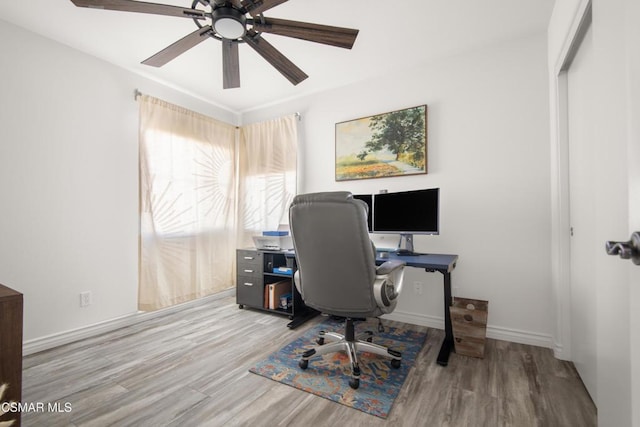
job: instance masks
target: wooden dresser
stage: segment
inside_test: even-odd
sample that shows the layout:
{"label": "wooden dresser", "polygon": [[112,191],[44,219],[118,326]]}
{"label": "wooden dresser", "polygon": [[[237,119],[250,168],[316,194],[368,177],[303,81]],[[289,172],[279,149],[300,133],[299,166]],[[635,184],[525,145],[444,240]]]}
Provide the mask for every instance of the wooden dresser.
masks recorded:
{"label": "wooden dresser", "polygon": [[[1,398],[0,402],[20,402],[22,389],[22,352],[23,330],[23,294],[0,284],[0,385],[8,383],[8,387]],[[15,420],[11,427],[20,426],[20,415],[16,412],[9,412],[0,417],[0,422],[4,421]]]}

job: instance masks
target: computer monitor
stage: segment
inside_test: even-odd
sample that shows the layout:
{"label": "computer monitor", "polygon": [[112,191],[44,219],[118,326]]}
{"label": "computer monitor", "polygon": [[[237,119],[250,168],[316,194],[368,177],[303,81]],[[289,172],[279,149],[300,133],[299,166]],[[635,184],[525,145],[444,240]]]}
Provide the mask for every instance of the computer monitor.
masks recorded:
{"label": "computer monitor", "polygon": [[372,233],[372,226],[373,220],[372,222],[373,214],[373,195],[371,194],[363,194],[355,195],[356,194],[352,195],[354,199],[358,199],[364,201],[368,206],[368,215],[367,219],[368,231]]}
{"label": "computer monitor", "polygon": [[413,234],[439,235],[439,188],[419,190],[376,194],[373,201],[373,233],[389,233],[400,234],[401,238],[398,247],[398,253],[407,254],[413,253]]}

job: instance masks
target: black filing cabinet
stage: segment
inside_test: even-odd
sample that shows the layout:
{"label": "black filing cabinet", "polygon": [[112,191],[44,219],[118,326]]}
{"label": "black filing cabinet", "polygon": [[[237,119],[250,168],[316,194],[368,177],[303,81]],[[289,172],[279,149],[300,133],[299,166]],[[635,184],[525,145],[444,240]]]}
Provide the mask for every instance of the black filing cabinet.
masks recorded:
{"label": "black filing cabinet", "polygon": [[[303,323],[310,318],[318,314],[318,312],[306,306],[295,286],[293,280],[296,269],[295,257],[292,252],[274,250],[238,249],[237,254],[236,301],[240,308],[248,307],[288,316],[291,321],[287,326],[292,329]],[[273,308],[269,308],[268,300],[269,296],[269,285],[278,284],[285,287],[285,293],[291,296],[290,303],[287,307],[277,306]],[[288,268],[290,272],[280,272],[279,267]]]}
{"label": "black filing cabinet", "polygon": [[237,250],[237,288],[236,292],[237,302],[241,307],[245,305],[252,307],[263,307],[264,291],[263,266],[263,252],[255,250]]}

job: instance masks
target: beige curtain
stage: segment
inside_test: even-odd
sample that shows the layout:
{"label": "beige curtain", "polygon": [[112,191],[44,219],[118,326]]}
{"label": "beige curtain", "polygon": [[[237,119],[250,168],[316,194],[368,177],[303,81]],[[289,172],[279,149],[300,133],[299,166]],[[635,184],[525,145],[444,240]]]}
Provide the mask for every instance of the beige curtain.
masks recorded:
{"label": "beige curtain", "polygon": [[148,96],[141,96],[140,104],[140,253],[139,310],[153,310],[194,299],[232,287],[234,283],[236,226],[235,221],[235,165],[236,127]]}
{"label": "beige curtain", "polygon": [[238,224],[238,247],[248,247],[253,246],[252,236],[261,234],[264,230],[277,230],[280,224],[288,224],[288,208],[296,192],[297,127],[297,119],[294,114],[274,120],[245,126],[240,129],[239,159]]}

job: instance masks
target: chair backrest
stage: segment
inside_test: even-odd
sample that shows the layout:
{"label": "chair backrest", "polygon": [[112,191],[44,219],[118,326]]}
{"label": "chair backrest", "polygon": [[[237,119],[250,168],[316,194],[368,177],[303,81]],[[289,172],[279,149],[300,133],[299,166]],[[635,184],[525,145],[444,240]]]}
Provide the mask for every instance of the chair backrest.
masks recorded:
{"label": "chair backrest", "polygon": [[367,227],[367,218],[368,208],[365,202],[353,198],[350,192],[327,192],[299,195],[295,197],[289,209],[290,225],[298,264],[299,288],[305,304],[325,313],[348,317],[361,317],[378,316],[380,312],[377,306],[373,292],[373,285],[376,276],[375,249],[370,240]]}

